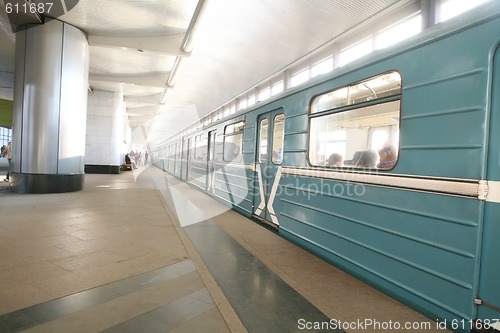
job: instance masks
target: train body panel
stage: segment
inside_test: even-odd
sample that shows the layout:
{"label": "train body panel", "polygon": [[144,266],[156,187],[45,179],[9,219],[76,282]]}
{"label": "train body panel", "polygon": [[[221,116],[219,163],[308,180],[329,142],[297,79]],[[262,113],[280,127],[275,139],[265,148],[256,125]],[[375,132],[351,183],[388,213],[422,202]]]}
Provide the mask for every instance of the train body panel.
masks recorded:
{"label": "train body panel", "polygon": [[481,266],[478,295],[478,302],[483,303],[478,308],[478,318],[488,319],[489,318],[500,318],[500,290],[498,287],[498,281],[500,281],[500,171],[500,47],[497,47],[493,55],[492,85],[491,94],[491,106],[489,134],[489,145],[488,162],[486,166],[487,179],[489,184],[489,191],[488,198],[485,204],[483,232],[481,254]]}
{"label": "train body panel", "polygon": [[376,285],[383,290],[416,307],[429,316],[438,314],[442,318],[468,318],[473,311],[474,288],[476,275],[476,248],[478,244],[479,221],[481,206],[477,200],[372,186],[361,186],[352,183],[284,177],[281,184],[288,188],[287,196],[281,198],[282,208],[280,231],[285,236],[368,282]]}
{"label": "train body panel", "polygon": [[[206,191],[246,216],[268,221],[283,236],[416,309],[432,319],[452,321],[494,320],[500,318],[500,293],[497,284],[500,279],[500,80],[500,4],[493,2],[475,12],[466,26],[458,21],[436,27],[399,45],[397,49],[379,52],[336,70],[332,74],[293,89],[234,116],[206,126],[197,132],[168,142],[165,149],[155,152],[155,164],[178,177],[187,181]],[[361,147],[381,147],[380,132],[397,148],[397,160],[388,168],[359,166]],[[323,152],[343,151],[343,166],[334,165]],[[202,140],[202,159],[196,160],[196,147],[182,142]],[[353,98],[342,104],[338,96],[354,89]],[[369,96],[358,102],[356,94]],[[391,86],[382,92],[380,85]]]}

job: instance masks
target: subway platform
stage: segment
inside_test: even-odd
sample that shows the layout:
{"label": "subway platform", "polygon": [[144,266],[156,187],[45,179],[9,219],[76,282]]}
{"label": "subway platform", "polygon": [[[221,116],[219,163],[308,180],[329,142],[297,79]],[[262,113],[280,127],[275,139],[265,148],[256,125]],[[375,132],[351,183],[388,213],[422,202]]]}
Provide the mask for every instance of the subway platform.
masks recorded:
{"label": "subway platform", "polygon": [[84,191],[60,194],[10,194],[5,178],[6,158],[0,160],[0,332],[264,332],[447,332],[432,321],[289,242],[273,232],[238,214],[207,195],[151,166],[141,166],[136,170],[115,175],[86,175]]}

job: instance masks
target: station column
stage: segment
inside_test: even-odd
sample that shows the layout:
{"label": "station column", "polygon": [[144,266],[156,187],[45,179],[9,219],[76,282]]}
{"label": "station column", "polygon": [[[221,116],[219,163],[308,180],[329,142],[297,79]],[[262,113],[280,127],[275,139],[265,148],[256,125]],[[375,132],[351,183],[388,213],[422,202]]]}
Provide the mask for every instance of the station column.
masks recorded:
{"label": "station column", "polygon": [[16,33],[16,52],[13,121],[11,181],[11,191],[25,193],[49,193],[77,191],[83,189],[88,79],[89,47],[85,33],[72,26],[57,20],[52,20],[42,25],[27,25]]}

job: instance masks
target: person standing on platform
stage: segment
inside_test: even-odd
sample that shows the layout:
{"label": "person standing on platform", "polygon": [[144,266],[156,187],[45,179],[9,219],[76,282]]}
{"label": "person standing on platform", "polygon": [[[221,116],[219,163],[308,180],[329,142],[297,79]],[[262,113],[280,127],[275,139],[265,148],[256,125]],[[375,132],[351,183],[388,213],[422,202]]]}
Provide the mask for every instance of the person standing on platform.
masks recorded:
{"label": "person standing on platform", "polygon": [[134,156],[135,162],[138,167],[139,163],[139,152],[136,150],[134,154]]}
{"label": "person standing on platform", "polygon": [[11,152],[12,148],[12,144],[10,140],[5,150],[4,151],[6,158],[7,156],[8,162],[8,168],[6,177],[4,180],[5,182],[9,182],[10,173],[11,163],[11,156],[12,156]]}

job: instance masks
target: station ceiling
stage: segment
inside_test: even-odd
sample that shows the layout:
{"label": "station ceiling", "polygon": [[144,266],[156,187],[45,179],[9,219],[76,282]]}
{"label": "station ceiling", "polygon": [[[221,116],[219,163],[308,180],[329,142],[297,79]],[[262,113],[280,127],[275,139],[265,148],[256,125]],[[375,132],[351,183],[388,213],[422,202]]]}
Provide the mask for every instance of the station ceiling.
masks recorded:
{"label": "station ceiling", "polygon": [[[90,63],[89,84],[93,90],[117,91],[123,93],[129,122],[132,127],[144,126],[149,140],[153,142],[166,138],[255,85],[332,40],[410,0],[170,0],[53,0],[54,4],[61,1],[65,9],[57,18],[79,28],[87,33],[90,46]],[[0,98],[13,99],[15,35],[6,12],[6,0],[0,0]]]}

